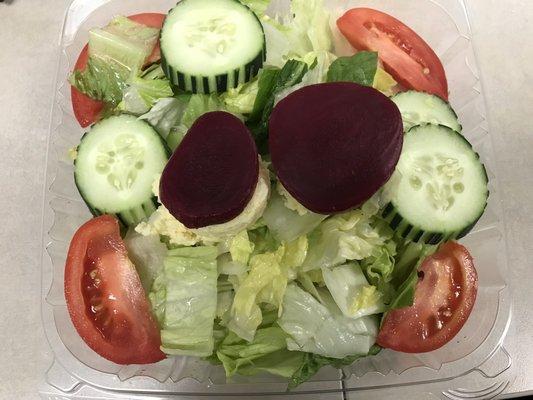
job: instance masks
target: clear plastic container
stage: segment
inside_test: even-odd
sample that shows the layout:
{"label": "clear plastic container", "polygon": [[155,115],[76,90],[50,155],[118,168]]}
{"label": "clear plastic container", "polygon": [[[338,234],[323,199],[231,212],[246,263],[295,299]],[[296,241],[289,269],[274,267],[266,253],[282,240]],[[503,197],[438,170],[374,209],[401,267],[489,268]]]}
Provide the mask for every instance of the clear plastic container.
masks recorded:
{"label": "clear plastic container", "polygon": [[[327,367],[292,393],[309,393],[390,390],[400,391],[408,385],[419,385],[419,390],[452,399],[467,398],[487,398],[504,390],[507,382],[500,375],[510,367],[512,361],[501,346],[510,318],[510,299],[506,281],[506,249],[497,180],[493,173],[496,169],[491,139],[486,120],[485,105],[473,47],[465,0],[369,0],[365,1],[325,1],[335,17],[343,10],[356,6],[369,6],[392,14],[410,26],[429,42],[444,63],[449,82],[451,103],[459,115],[466,136],[478,150],[489,171],[491,197],[487,211],[473,232],[462,240],[474,256],[479,274],[478,298],[470,319],[454,340],[435,352],[417,355],[401,354],[386,350],[373,357],[368,357],[341,371]],[[76,145],[84,131],[75,120],[70,103],[70,88],[67,77],[80,51],[87,41],[89,28],[105,25],[113,15],[128,15],[144,12],[165,12],[174,5],[175,0],[74,0],[67,12],[62,33],[48,148],[47,169],[47,187],[43,231],[43,258],[42,309],[44,328],[54,354],[54,362],[47,374],[47,386],[41,391],[44,398],[165,398],[172,395],[209,395],[216,396],[286,394],[286,383],[281,379],[267,375],[250,378],[238,377],[227,383],[222,369],[192,358],[170,358],[154,365],[140,366],[119,366],[100,357],[86,346],[76,332],[69,318],[63,292],[63,269],[69,241],[75,231],[90,215],[74,185],[72,164],[66,152]],[[467,388],[472,374],[480,374],[473,389],[450,390],[460,385]],[[273,6],[287,11],[288,1],[280,0]]]}

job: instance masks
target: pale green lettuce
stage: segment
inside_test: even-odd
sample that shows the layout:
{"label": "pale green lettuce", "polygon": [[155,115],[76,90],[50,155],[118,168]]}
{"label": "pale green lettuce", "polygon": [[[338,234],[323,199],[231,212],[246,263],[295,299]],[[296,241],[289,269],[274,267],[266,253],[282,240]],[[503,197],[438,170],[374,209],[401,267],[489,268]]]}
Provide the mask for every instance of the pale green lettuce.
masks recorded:
{"label": "pale green lettuce", "polygon": [[377,290],[375,286],[370,285],[357,262],[334,267],[323,267],[322,272],[325,283],[335,302],[345,316],[353,318],[359,318],[368,315],[382,313],[385,309],[381,293]]}
{"label": "pale green lettuce", "polygon": [[209,356],[214,350],[213,325],[217,309],[217,251],[215,247],[209,246],[201,247],[186,247],[167,251],[168,255],[164,261],[164,271],[156,279],[149,297],[152,303],[152,307],[160,325],[162,345],[161,349],[167,354],[176,355]]}
{"label": "pale green lettuce", "polygon": [[124,238],[124,242],[128,251],[128,256],[135,266],[141,280],[143,287],[148,294],[156,277],[160,274],[163,269],[163,263],[167,253],[167,248],[160,240],[159,235],[151,235],[145,236],[138,233],[134,230],[130,229]]}
{"label": "pale green lettuce", "polygon": [[150,54],[157,41],[159,30],[142,25],[122,16],[117,16],[106,27],[93,29],[89,32],[88,63],[84,70],[73,72],[69,78],[69,82],[80,91],[93,99],[105,102],[113,109],[122,101],[123,91],[127,88],[129,81],[139,75],[140,70],[146,59]]}
{"label": "pale green lettuce", "polygon": [[303,235],[306,235],[315,229],[328,216],[309,212],[300,215],[297,211],[287,208],[284,199],[277,191],[273,190],[266,208],[263,215],[263,219],[272,235],[281,241],[290,242]]}
{"label": "pale green lettuce", "polygon": [[291,0],[290,13],[284,19],[274,18],[263,18],[262,20],[267,41],[267,59],[266,64],[281,67],[288,60],[292,58],[303,58],[307,53],[325,51],[330,52],[332,49],[332,33],[330,25],[330,15],[324,6],[323,0]]}
{"label": "pale green lettuce", "polygon": [[321,303],[311,295],[294,284],[291,284],[287,287],[283,303],[283,312],[277,324],[291,337],[287,339],[287,349],[294,351],[301,351],[313,353],[326,357],[341,359],[348,356],[366,355],[374,343],[378,330],[378,318],[374,316],[367,316],[355,319],[343,315],[327,291],[321,291],[320,295],[325,304]]}
{"label": "pale green lettuce", "polygon": [[339,265],[344,263],[348,260],[362,260],[372,255],[375,249],[383,245],[389,237],[385,236],[378,225],[378,221],[373,215],[366,212],[363,208],[330,217],[320,224],[309,236],[310,243],[308,256],[304,264],[304,270],[309,270],[324,267],[329,267]]}
{"label": "pale green lettuce", "polygon": [[307,254],[307,240],[304,236],[293,242],[281,245],[276,251],[252,256],[249,263],[249,272],[243,277],[239,277],[231,313],[231,319],[228,324],[229,329],[245,340],[252,341],[257,328],[262,322],[261,304],[267,304],[281,310],[283,299],[288,282],[296,277],[296,269],[300,267]]}

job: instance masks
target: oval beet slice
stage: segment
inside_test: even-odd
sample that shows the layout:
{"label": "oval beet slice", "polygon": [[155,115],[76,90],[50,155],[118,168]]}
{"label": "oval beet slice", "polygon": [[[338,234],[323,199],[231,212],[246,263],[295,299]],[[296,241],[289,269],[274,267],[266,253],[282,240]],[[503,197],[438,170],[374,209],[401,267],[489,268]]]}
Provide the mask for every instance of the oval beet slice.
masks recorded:
{"label": "oval beet slice", "polygon": [[330,214],[347,210],[358,206],[371,197],[390,177],[399,159],[403,141],[401,114],[395,104],[375,89],[348,82],[338,82],[308,86],[294,92],[278,103],[271,116],[269,124],[269,144],[273,166],[278,177],[289,193],[308,209],[317,213]]}
{"label": "oval beet slice", "polygon": [[172,215],[189,228],[195,228],[224,223],[239,215],[252,197],[258,180],[259,166],[257,149],[248,129],[237,117],[225,112],[210,112],[199,118],[190,129],[164,169],[160,183],[160,200]]}

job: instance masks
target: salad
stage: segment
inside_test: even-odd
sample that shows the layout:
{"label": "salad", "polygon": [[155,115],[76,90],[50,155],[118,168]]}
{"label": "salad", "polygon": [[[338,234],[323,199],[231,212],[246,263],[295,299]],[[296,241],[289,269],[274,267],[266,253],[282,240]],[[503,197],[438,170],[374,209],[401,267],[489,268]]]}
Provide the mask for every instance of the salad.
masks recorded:
{"label": "salad", "polygon": [[71,240],[65,267],[65,298],[74,327],[91,350],[117,364],[151,364],[173,356],[193,356],[224,367],[227,377],[268,373],[286,378],[291,388],[311,378],[323,366],[343,367],[385,349],[418,354],[438,349],[455,337],[470,315],[477,294],[477,273],[467,248],[456,242],[473,228],[485,210],[489,193],[487,175],[481,159],[461,132],[461,124],[449,103],[445,71],[437,55],[422,38],[395,17],[370,8],[353,8],[333,18],[320,0],[292,0],[287,17],[267,16],[268,0],[183,0],[166,14],[149,13],[115,17],[104,27],[93,28],[70,76],[73,112],[86,132],[72,152],[75,184],[94,217],[79,228]]}

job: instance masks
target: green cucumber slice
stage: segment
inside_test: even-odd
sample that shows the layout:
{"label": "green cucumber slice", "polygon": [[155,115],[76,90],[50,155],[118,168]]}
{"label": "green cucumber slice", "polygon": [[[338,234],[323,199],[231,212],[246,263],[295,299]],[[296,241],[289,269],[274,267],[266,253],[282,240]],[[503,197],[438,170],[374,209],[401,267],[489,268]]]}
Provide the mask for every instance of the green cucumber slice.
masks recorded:
{"label": "green cucumber slice", "polygon": [[151,215],[157,209],[157,203],[152,193],[152,184],[156,176],[162,172],[169,156],[168,149],[159,135],[148,123],[126,114],[105,119],[97,123],[81,139],[75,164],[75,181],[80,193],[93,215],[114,214],[126,226],[134,225]]}
{"label": "green cucumber slice", "polygon": [[162,66],[165,74],[174,86],[181,90],[194,93],[224,92],[250,80],[256,76],[266,58],[265,38],[262,26],[256,15],[246,6],[235,0],[183,0],[170,11],[164,23],[161,33]]}
{"label": "green cucumber slice", "polygon": [[408,91],[394,95],[391,99],[397,106],[401,112],[405,133],[414,126],[428,123],[444,125],[460,133],[462,129],[455,112],[451,107],[449,103],[437,96],[423,92],[412,91]]}
{"label": "green cucumber slice", "polygon": [[488,179],[484,165],[480,162],[478,154],[473,150],[471,145],[462,135],[447,127],[440,125],[427,124],[414,127],[405,134],[402,153],[396,169],[398,180],[392,192],[392,199],[382,212],[382,216],[399,235],[413,241],[434,244],[464,236],[470,231],[482,215],[485,209],[489,193],[488,188]]}

